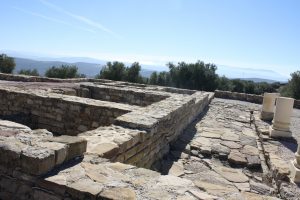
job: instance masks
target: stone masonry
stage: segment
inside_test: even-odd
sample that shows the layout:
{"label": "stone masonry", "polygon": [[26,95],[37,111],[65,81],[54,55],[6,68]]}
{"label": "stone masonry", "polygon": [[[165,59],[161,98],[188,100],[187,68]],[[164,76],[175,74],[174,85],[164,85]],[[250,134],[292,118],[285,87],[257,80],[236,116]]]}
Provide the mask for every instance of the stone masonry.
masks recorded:
{"label": "stone masonry", "polygon": [[[266,135],[266,128],[270,124],[259,119],[260,106],[252,103],[214,98],[214,93],[97,79],[72,79],[64,80],[0,74],[0,118],[0,199],[50,199],[54,200],[71,199],[179,199],[183,200],[212,199],[300,199],[299,187],[290,182],[288,160],[293,157],[299,135],[297,126],[300,115],[296,109],[296,115],[292,119],[293,126],[292,131],[294,137],[284,140],[271,138]],[[250,118],[250,111],[254,111],[254,116]]]}

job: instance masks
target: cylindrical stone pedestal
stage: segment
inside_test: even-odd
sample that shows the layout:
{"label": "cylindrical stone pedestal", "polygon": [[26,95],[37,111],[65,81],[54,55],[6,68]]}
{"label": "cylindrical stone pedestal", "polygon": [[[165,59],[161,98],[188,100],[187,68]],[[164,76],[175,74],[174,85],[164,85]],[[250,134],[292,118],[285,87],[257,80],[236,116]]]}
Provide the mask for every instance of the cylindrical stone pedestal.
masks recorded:
{"label": "cylindrical stone pedestal", "polygon": [[293,109],[294,100],[293,98],[279,97],[278,99],[277,97],[276,104],[275,113],[274,115],[273,124],[270,128],[270,136],[273,137],[291,137],[292,135],[291,131],[290,130],[290,121]]}
{"label": "cylindrical stone pedestal", "polygon": [[291,168],[291,175],[292,181],[296,183],[300,183],[300,149],[298,145],[298,149],[296,153],[295,154],[295,159],[292,163]]}
{"label": "cylindrical stone pedestal", "polygon": [[261,119],[267,121],[272,121],[274,115],[275,101],[278,96],[279,98],[279,93],[264,93],[262,108],[260,116]]}

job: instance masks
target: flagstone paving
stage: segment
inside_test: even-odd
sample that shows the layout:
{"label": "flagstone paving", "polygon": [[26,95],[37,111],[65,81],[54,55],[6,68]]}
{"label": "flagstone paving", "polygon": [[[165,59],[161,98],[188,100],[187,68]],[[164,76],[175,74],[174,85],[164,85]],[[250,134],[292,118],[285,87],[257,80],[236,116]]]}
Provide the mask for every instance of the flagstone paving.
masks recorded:
{"label": "flagstone paving", "polygon": [[[265,136],[263,141],[259,130],[267,132],[268,124],[258,119],[260,109],[260,105],[238,101],[214,98],[207,111],[190,125],[174,144],[172,144],[170,153],[161,161],[156,163],[155,168],[163,173],[176,176],[193,181],[196,186],[210,195],[226,199],[275,199],[279,198],[290,199],[300,199],[299,189],[288,182],[279,185],[276,179],[287,178],[289,173],[288,165],[294,154],[295,148],[289,149],[277,140]],[[296,138],[299,134],[298,123],[294,123],[299,119],[299,110],[295,110],[293,120],[292,130]],[[254,111],[255,122],[250,120],[250,111]],[[276,168],[277,177],[272,181],[273,168]],[[284,141],[291,146],[296,145],[294,139],[293,143],[290,141]],[[283,159],[283,155],[289,155]],[[285,188],[283,184],[288,184]],[[256,131],[256,126],[259,131]]]}

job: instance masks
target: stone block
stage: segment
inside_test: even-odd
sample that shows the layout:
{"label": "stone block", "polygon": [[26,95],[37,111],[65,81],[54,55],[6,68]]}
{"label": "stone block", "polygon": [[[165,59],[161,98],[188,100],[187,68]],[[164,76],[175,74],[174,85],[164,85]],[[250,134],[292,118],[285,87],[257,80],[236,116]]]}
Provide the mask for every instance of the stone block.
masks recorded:
{"label": "stone block", "polygon": [[278,130],[273,128],[273,126],[270,126],[269,133],[270,133],[270,137],[278,138],[279,136],[279,138],[282,137],[292,137],[292,132],[287,130]]}
{"label": "stone block", "polygon": [[111,143],[107,142],[108,143],[101,143],[90,149],[88,153],[96,154],[102,157],[110,159],[111,158],[118,154],[119,150],[119,146],[114,143]]}
{"label": "stone block", "polygon": [[241,153],[237,150],[231,150],[231,151],[228,157],[228,162],[231,164],[237,165],[241,165],[243,166],[247,164],[247,161],[244,154]]}
{"label": "stone block", "polygon": [[1,141],[0,144],[0,163],[5,165],[7,167],[12,169],[20,165],[20,158],[22,149],[26,147],[25,146],[23,143],[16,141],[11,141],[5,140],[7,141]]}
{"label": "stone block", "polygon": [[64,136],[55,137],[48,139],[47,140],[47,141],[56,142],[64,144],[66,144],[68,148],[67,149],[67,155],[66,160],[69,160],[73,158],[78,156],[82,156],[85,151],[86,153],[87,145],[87,141],[83,138],[75,136],[71,136],[63,135]]}
{"label": "stone block", "polygon": [[292,180],[294,183],[298,183],[299,185],[300,181],[300,170],[298,167],[297,169],[297,164],[295,160],[294,161],[290,163],[290,167],[291,175],[290,175]]}
{"label": "stone block", "polygon": [[90,179],[81,179],[68,185],[67,189],[68,193],[70,193],[73,198],[80,199],[96,199],[98,195],[103,189],[103,185],[94,181]]}
{"label": "stone block", "polygon": [[99,194],[102,199],[106,199],[123,200],[137,200],[136,195],[133,189],[129,188],[108,188]]}
{"label": "stone block", "polygon": [[36,145],[42,147],[44,147],[53,150],[54,150],[55,154],[55,163],[56,165],[61,164],[66,160],[67,156],[67,154],[68,148],[66,144],[64,144],[56,142],[40,142]]}
{"label": "stone block", "polygon": [[40,175],[44,174],[50,170],[55,166],[55,154],[53,150],[45,149],[47,148],[37,147],[33,147],[29,146],[22,152],[21,157],[21,169],[26,173],[27,173],[35,175]]}

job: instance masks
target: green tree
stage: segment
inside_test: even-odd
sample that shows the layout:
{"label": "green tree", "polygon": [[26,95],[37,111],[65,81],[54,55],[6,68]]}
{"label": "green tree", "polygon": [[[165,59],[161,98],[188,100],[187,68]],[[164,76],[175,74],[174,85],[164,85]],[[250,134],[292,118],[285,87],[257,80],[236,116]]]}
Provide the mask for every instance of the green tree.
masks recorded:
{"label": "green tree", "polygon": [[83,74],[79,74],[78,72],[78,68],[74,65],[62,65],[59,67],[53,66],[50,68],[45,72],[45,76],[51,78],[59,78],[63,79],[70,78],[83,78],[86,76]]}
{"label": "green tree", "polygon": [[32,76],[39,76],[39,74],[37,70],[38,69],[31,69],[33,70],[29,69],[25,70],[27,69],[22,69],[17,73],[20,74]]}
{"label": "green tree", "polygon": [[152,73],[150,77],[149,84],[156,85],[157,84],[157,80],[158,76],[156,71]]}
{"label": "green tree", "polygon": [[244,81],[239,79],[233,79],[232,81],[233,87],[232,91],[235,92],[243,93],[245,91],[244,88]]}
{"label": "green tree", "polygon": [[217,89],[227,91],[232,91],[233,89],[233,85],[231,80],[224,76],[220,77],[219,77],[218,81],[218,85]]}
{"label": "green tree", "polygon": [[213,91],[217,88],[218,84],[218,76],[216,73],[216,69],[217,69],[216,65],[210,63],[206,64],[201,61],[199,61],[195,63],[190,63],[180,62],[176,65],[172,63],[168,63],[170,80],[170,86],[173,86],[181,88],[200,90]]}
{"label": "green tree", "polygon": [[252,81],[244,81],[244,92],[247,93],[254,94],[255,92],[255,86],[256,86],[254,82]]}
{"label": "green tree", "polygon": [[13,57],[9,57],[5,54],[1,54],[0,57],[0,72],[3,73],[12,73],[15,67],[15,62]]}
{"label": "green tree", "polygon": [[295,98],[296,99],[300,99],[300,71],[297,71],[291,74],[291,79],[289,80],[287,85],[282,88],[281,93],[282,95]]}
{"label": "green tree", "polygon": [[127,67],[126,69],[125,80],[129,82],[138,83],[142,83],[143,81],[142,77],[140,75],[141,67],[138,62],[134,62],[131,66],[132,67]]}
{"label": "green tree", "polygon": [[124,63],[115,61],[116,62],[107,62],[107,63],[100,72],[100,74],[96,76],[99,78],[100,78],[112,80],[119,81],[124,80],[125,76],[125,73],[126,69]]}
{"label": "green tree", "polygon": [[171,80],[170,73],[168,72],[163,71],[165,72],[160,72],[157,77],[157,85],[164,86],[170,86],[171,82]]}

